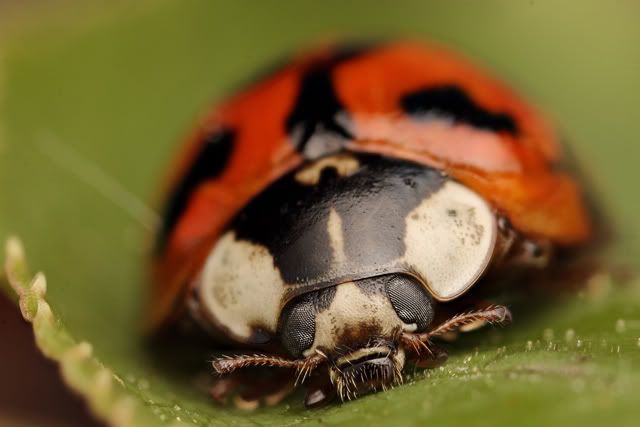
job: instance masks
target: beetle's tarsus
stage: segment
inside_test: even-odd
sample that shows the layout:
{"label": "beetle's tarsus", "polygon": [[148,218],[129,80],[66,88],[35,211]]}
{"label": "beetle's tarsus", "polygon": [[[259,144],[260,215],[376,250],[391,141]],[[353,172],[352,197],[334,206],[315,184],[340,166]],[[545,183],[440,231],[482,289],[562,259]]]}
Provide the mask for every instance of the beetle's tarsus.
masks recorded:
{"label": "beetle's tarsus", "polygon": [[290,374],[282,371],[276,374],[264,375],[264,376],[242,371],[238,371],[231,374],[215,379],[210,389],[210,394],[214,401],[220,404],[224,404],[230,401],[239,409],[248,410],[253,410],[262,406],[272,406],[277,404],[287,397],[294,388],[294,381]]}
{"label": "beetle's tarsus", "polygon": [[231,395],[238,386],[239,383],[238,378],[230,377],[223,378],[219,378],[214,382],[209,391],[210,394],[214,401],[220,403],[224,403],[229,395]]}
{"label": "beetle's tarsus", "polygon": [[432,345],[430,348],[431,354],[427,355],[424,357],[418,357],[415,362],[415,366],[419,368],[426,368],[431,369],[436,368],[442,365],[447,361],[448,357],[448,353],[444,350],[436,346]]}

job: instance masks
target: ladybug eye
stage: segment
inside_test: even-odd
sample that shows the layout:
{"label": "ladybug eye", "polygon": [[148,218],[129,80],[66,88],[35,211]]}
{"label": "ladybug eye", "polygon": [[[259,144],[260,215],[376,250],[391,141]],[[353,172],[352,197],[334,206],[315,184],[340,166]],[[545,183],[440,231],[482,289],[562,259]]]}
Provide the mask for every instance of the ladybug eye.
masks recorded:
{"label": "ladybug eye", "polygon": [[303,352],[312,346],[315,335],[315,308],[310,298],[304,298],[300,300],[294,301],[286,307],[283,313],[281,325],[280,336],[285,349],[294,357],[301,357]]}
{"label": "ladybug eye", "polygon": [[423,331],[429,326],[433,319],[434,315],[433,304],[431,298],[419,283],[407,276],[395,275],[390,277],[385,286],[387,295],[391,303],[399,318],[406,324],[417,324],[417,331]]}

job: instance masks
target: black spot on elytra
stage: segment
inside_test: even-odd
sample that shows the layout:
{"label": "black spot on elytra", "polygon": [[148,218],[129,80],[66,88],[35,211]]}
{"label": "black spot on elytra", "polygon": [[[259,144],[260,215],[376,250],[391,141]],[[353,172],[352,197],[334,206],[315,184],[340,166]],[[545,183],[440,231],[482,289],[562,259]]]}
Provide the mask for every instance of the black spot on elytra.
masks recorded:
{"label": "black spot on elytra", "polygon": [[518,131],[517,123],[509,114],[499,112],[495,113],[484,109],[473,101],[462,89],[453,85],[425,88],[405,95],[400,101],[402,107],[405,112],[418,119],[427,118],[431,116],[447,118],[455,122],[468,124],[478,128],[499,132],[503,131],[516,135]]}
{"label": "black spot on elytra", "polygon": [[332,71],[337,65],[363,54],[368,50],[368,46],[362,45],[355,45],[339,48],[331,57],[312,64],[302,77],[299,92],[293,108],[286,120],[286,130],[288,134],[297,138],[294,144],[299,151],[303,153],[307,143],[316,132],[326,132],[344,138],[352,138],[350,132],[336,120],[339,114],[346,114],[335,92],[332,80]]}
{"label": "black spot on elytra", "polygon": [[208,136],[202,143],[200,151],[194,160],[187,173],[175,188],[166,206],[164,218],[156,244],[156,249],[158,253],[162,251],[172,231],[178,220],[187,207],[191,196],[198,187],[203,183],[218,176],[223,171],[232,151],[235,134],[232,130],[223,129]]}

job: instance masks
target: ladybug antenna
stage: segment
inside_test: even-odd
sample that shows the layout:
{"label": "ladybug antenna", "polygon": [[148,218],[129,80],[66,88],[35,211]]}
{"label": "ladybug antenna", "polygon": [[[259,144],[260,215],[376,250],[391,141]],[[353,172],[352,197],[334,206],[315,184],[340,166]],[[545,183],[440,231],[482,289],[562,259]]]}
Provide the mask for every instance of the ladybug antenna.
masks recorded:
{"label": "ladybug antenna", "polygon": [[510,323],[512,319],[511,311],[506,307],[501,305],[491,305],[481,310],[473,311],[459,314],[449,319],[430,331],[425,333],[411,333],[403,332],[401,335],[401,342],[406,346],[412,348],[419,354],[422,349],[432,354],[429,344],[431,338],[444,335],[447,333],[458,330],[462,327],[477,322],[482,322],[490,324],[502,325]]}
{"label": "ladybug antenna", "polygon": [[213,368],[217,374],[221,375],[231,373],[238,369],[249,367],[275,367],[293,369],[297,371],[297,376],[296,383],[303,383],[309,374],[321,364],[329,358],[322,352],[317,349],[314,354],[303,359],[298,359],[292,360],[264,354],[245,354],[233,356],[223,356],[212,361]]}

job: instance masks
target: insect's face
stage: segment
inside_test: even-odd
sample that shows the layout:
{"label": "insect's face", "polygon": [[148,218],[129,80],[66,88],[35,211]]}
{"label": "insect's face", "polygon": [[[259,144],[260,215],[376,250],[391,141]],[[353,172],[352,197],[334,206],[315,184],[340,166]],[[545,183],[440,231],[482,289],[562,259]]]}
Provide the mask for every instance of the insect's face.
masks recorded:
{"label": "insect's face", "polygon": [[384,388],[402,380],[401,374],[405,361],[405,352],[400,342],[402,332],[417,332],[426,330],[433,318],[433,303],[421,284],[408,275],[384,275],[353,282],[349,282],[308,294],[292,302],[285,310],[281,321],[280,334],[283,345],[295,357],[308,357],[319,351],[328,357],[327,365],[329,377],[340,397],[346,399]]}
{"label": "insect's face", "polygon": [[382,390],[402,381],[402,371],[405,361],[405,353],[403,348],[391,341],[380,340],[369,345],[348,353],[335,359],[332,365],[329,365],[329,375],[331,383],[335,386],[338,394],[343,400],[359,396],[373,391]]}

